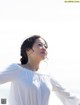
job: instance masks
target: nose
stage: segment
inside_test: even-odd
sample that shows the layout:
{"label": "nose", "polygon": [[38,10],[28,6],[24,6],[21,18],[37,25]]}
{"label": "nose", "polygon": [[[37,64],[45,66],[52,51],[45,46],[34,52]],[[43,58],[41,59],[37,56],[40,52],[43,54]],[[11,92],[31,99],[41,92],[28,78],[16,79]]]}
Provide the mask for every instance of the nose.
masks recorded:
{"label": "nose", "polygon": [[44,45],[42,47],[46,52],[46,46]]}

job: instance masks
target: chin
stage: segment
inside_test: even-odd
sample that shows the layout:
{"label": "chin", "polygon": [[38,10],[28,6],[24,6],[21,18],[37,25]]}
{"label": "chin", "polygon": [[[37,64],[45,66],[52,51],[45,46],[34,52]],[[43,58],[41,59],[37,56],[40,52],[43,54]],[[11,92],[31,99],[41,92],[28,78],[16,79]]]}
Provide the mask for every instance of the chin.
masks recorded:
{"label": "chin", "polygon": [[47,57],[47,55],[39,55],[39,59],[41,60],[45,60]]}
{"label": "chin", "polygon": [[41,59],[44,60],[46,59],[46,56],[42,56]]}

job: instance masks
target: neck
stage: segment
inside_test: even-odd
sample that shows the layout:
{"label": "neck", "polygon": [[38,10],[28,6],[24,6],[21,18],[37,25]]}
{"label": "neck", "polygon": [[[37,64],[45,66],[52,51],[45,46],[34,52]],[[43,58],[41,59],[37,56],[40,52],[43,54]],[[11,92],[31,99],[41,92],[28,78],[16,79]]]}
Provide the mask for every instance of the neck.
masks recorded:
{"label": "neck", "polygon": [[27,67],[30,69],[36,71],[40,68],[39,67],[40,62],[32,61],[33,60],[29,61],[28,60]]}

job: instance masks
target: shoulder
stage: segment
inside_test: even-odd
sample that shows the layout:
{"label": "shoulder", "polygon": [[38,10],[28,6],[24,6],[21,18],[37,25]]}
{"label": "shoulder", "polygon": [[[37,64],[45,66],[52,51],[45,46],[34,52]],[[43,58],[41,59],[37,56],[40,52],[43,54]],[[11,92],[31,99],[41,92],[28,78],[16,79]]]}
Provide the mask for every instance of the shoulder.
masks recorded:
{"label": "shoulder", "polygon": [[13,63],[11,64],[10,64],[6,67],[9,68],[17,68],[17,63]]}
{"label": "shoulder", "polygon": [[13,64],[9,64],[6,68],[6,70],[11,71],[15,71],[16,70],[17,71],[21,69],[19,68],[17,63],[11,63]]}

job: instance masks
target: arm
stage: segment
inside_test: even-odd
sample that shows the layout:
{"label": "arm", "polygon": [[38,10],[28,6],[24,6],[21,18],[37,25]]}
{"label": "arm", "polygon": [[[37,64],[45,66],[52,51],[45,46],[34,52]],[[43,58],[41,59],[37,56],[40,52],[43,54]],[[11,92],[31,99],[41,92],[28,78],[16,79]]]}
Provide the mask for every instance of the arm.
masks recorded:
{"label": "arm", "polygon": [[63,88],[62,88],[60,84],[59,84],[51,78],[51,82],[53,90],[53,92],[54,90],[58,98],[62,101],[63,105],[80,105],[80,99],[79,99],[76,97],[71,96],[69,92],[65,92],[67,91]]}
{"label": "arm", "polygon": [[20,70],[17,70],[16,66],[13,64],[10,65],[10,66],[6,68],[3,72],[0,72],[0,84],[1,84],[12,81],[15,79],[19,71]]}

